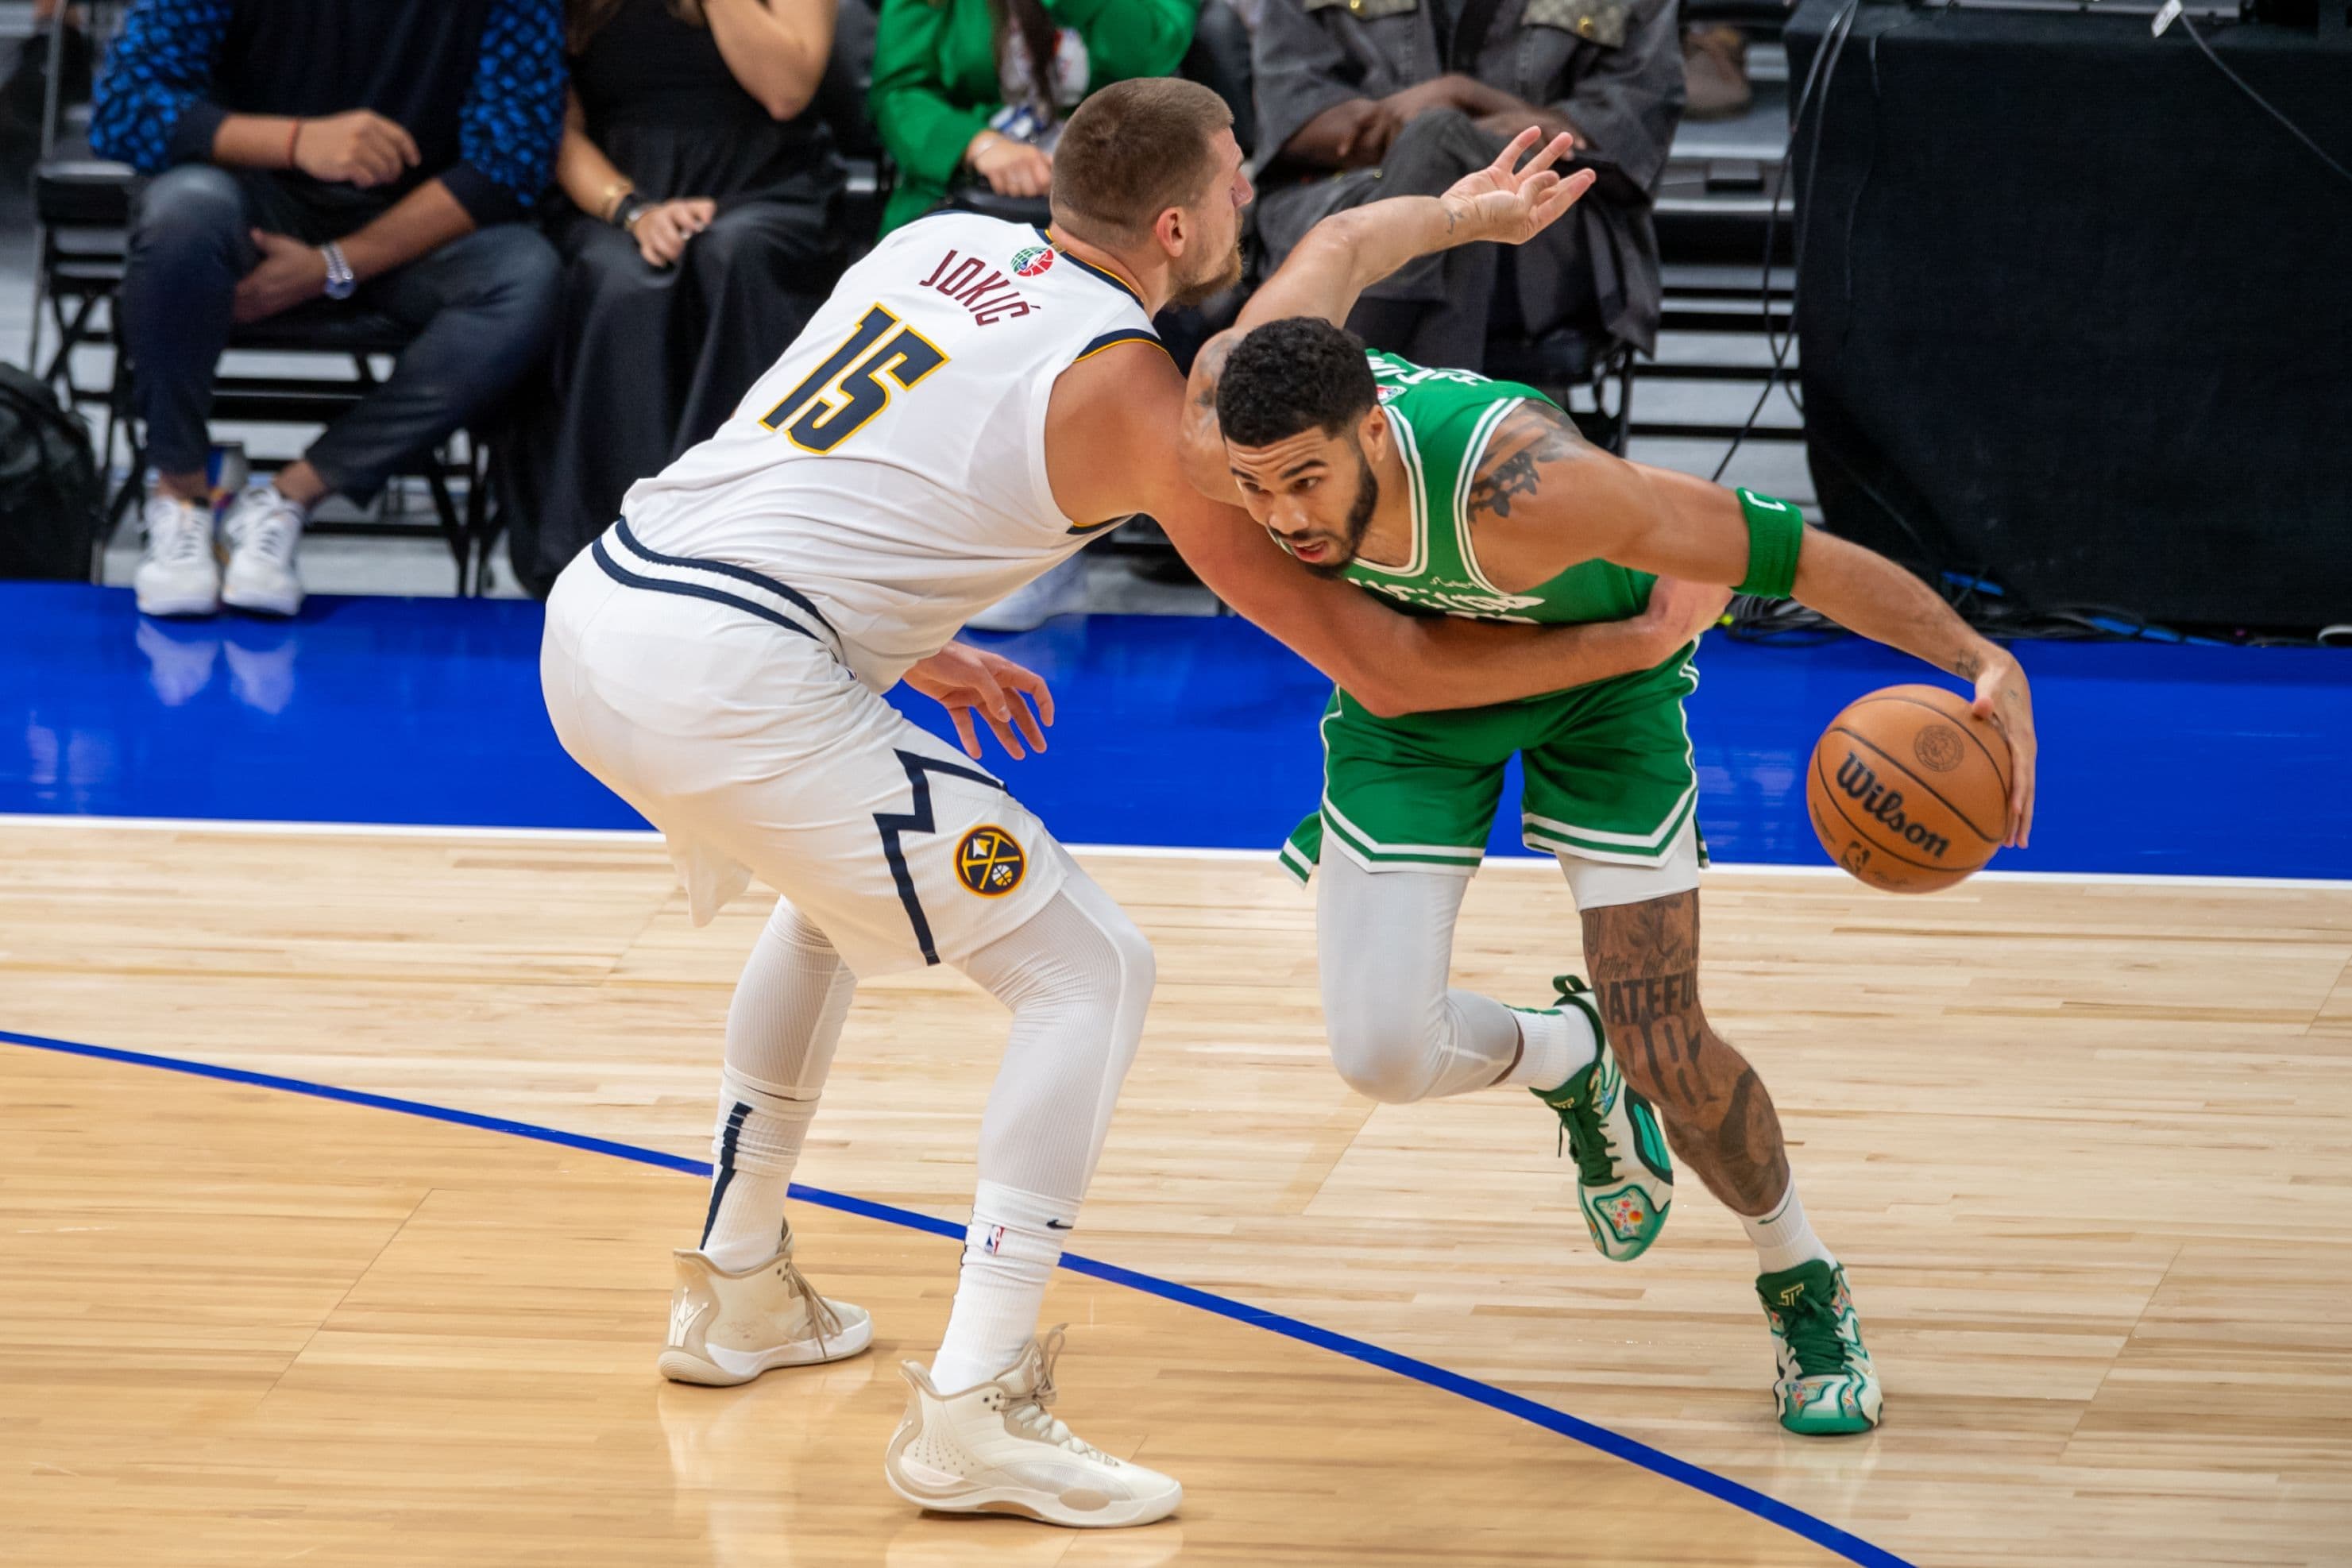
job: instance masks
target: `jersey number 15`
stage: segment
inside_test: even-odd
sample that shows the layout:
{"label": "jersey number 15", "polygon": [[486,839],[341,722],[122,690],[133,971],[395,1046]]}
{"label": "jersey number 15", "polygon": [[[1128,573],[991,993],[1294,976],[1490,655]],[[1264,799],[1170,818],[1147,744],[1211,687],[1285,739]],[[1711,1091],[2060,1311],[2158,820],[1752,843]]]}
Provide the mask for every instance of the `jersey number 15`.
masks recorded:
{"label": "jersey number 15", "polygon": [[772,430],[781,429],[794,445],[812,453],[829,453],[880,413],[890,402],[890,384],[908,391],[947,361],[948,355],[878,303],[871,307],[850,335],[763,417],[761,424]]}

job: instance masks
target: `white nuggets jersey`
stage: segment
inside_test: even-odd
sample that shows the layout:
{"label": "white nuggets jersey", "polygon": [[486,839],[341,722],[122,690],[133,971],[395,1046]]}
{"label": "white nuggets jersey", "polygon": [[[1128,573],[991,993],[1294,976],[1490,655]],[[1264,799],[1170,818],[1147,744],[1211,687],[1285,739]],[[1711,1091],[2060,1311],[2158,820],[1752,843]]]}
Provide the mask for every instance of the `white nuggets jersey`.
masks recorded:
{"label": "white nuggets jersey", "polygon": [[954,212],[923,218],[894,233],[846,272],[821,310],[715,435],[626,494],[622,516],[649,552],[744,567],[784,584],[814,603],[841,639],[845,658],[861,681],[878,692],[949,641],[967,619],[1074,552],[1108,521],[1065,517],[1048,486],[1044,441],[1048,401],[1058,374],[1080,359],[1122,341],[1157,341],[1139,298],[1110,274],[1055,249],[1042,229]]}

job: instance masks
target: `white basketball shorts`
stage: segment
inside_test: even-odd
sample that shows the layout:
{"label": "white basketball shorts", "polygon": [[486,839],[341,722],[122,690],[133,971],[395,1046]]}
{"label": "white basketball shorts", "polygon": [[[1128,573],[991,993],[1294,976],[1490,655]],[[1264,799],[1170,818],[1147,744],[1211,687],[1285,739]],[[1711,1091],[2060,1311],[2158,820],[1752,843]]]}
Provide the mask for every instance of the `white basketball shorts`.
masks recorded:
{"label": "white basketball shorts", "polygon": [[1035,819],[979,763],[911,723],[852,676],[823,616],[788,586],[733,566],[665,556],[644,549],[620,523],[563,571],[548,602],[541,660],[542,689],[557,736],[573,758],[662,831],[698,926],[756,877],[780,892],[824,932],[861,978],[929,963],[957,963],[1026,922],[1060,889],[1067,858]]}

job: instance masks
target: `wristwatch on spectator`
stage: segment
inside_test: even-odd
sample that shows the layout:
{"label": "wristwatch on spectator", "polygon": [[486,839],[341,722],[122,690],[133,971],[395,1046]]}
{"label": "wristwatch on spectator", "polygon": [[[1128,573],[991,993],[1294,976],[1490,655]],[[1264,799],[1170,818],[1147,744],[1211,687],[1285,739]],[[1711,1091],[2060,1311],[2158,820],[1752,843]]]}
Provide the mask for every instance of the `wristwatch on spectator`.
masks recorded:
{"label": "wristwatch on spectator", "polygon": [[614,208],[612,222],[625,232],[633,232],[633,225],[653,204],[632,191],[623,195]]}
{"label": "wristwatch on spectator", "polygon": [[350,299],[355,291],[358,280],[340,245],[330,241],[320,247],[327,268],[324,293],[329,300],[342,300]]}

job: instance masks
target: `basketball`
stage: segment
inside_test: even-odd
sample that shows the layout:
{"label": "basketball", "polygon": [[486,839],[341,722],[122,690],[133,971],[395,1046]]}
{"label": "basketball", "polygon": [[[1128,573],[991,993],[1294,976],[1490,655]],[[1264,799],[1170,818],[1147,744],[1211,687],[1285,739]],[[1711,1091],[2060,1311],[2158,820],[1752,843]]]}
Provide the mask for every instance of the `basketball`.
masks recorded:
{"label": "basketball", "polygon": [[1808,811],[1816,833],[1832,859],[1859,879],[1882,890],[1908,893],[1933,891],[1956,884],[1987,864],[2000,844],[2006,826],[2011,759],[2006,741],[1990,722],[1974,715],[1968,697],[1936,686],[1901,685],[1870,692],[1838,714],[1814,747],[1807,784]]}

